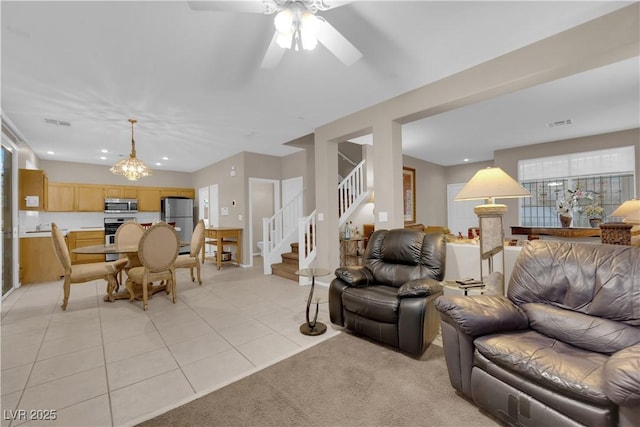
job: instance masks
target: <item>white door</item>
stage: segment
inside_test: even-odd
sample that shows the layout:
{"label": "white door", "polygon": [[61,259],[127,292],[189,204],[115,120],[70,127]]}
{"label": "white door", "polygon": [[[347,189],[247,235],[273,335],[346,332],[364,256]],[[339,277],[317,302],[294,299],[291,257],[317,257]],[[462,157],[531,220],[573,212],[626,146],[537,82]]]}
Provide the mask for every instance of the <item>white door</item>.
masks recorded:
{"label": "white door", "polygon": [[204,220],[205,226],[209,226],[209,186],[198,189],[198,199],[199,203],[198,210],[198,219]]}

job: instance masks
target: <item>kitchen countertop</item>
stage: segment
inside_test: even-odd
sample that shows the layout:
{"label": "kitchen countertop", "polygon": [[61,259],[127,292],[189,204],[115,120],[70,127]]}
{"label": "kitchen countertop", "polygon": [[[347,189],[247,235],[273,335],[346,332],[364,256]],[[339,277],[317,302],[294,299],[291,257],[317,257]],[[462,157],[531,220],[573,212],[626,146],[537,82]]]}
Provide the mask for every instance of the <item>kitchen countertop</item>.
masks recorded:
{"label": "kitchen countertop", "polygon": [[[47,237],[51,237],[51,230],[44,231],[28,230],[30,231],[20,232],[19,238],[30,238]],[[64,228],[60,229],[66,237],[66,235],[71,232],[92,231],[104,231],[104,227],[82,227],[78,228],[72,228],[68,229]]]}

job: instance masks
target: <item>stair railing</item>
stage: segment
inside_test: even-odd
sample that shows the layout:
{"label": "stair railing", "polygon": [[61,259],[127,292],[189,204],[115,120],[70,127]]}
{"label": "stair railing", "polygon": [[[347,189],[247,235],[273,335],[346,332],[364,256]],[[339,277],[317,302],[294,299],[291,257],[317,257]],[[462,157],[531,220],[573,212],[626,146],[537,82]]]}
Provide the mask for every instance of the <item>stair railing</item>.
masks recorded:
{"label": "stair railing", "polygon": [[298,219],[303,216],[303,193],[302,191],[295,196],[284,206],[280,209],[270,218],[263,218],[263,266],[264,274],[272,274],[271,265],[277,262],[281,254],[288,251],[287,247],[297,239]]}
{"label": "stair railing", "polygon": [[365,177],[365,160],[362,160],[340,183],[338,186],[338,203],[339,225],[343,224],[367,195]]}
{"label": "stair railing", "polygon": [[[316,238],[316,227],[317,215],[315,209],[308,217],[298,219],[298,243],[299,269],[309,268],[316,257],[317,253]],[[299,285],[306,285],[311,283],[310,278],[308,277],[299,276]]]}

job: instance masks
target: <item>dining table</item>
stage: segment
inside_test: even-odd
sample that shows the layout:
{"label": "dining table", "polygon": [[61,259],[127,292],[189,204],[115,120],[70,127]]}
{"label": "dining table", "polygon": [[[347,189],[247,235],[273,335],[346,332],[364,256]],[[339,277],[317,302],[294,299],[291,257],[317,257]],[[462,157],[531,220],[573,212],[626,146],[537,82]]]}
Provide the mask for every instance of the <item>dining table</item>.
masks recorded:
{"label": "dining table", "polygon": [[[122,244],[114,243],[112,244],[107,244],[93,245],[75,248],[71,252],[78,254],[115,254],[126,255],[129,259],[138,263],[138,244]],[[116,289],[107,286],[107,294],[104,298],[104,301],[111,302],[121,299],[130,299],[130,295],[128,291],[118,292],[120,284],[119,282]],[[167,289],[166,283],[161,283],[156,285],[150,284],[148,291],[150,296],[156,293]],[[135,288],[135,299],[142,299],[142,289]],[[180,241],[180,247],[188,246],[191,242],[184,242]]]}

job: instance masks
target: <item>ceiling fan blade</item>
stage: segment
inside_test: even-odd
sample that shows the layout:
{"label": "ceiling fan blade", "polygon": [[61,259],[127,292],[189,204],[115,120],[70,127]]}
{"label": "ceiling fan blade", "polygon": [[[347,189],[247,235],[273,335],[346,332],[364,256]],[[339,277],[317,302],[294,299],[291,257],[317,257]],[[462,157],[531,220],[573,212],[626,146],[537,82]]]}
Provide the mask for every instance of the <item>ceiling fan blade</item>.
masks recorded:
{"label": "ceiling fan blade", "polygon": [[215,1],[207,0],[209,1],[197,0],[187,0],[188,5],[192,10],[201,11],[217,11],[228,12],[251,13],[265,13],[267,9],[262,1]]}
{"label": "ceiling fan blade", "polygon": [[260,67],[265,69],[272,68],[276,67],[280,62],[284,54],[285,50],[278,45],[276,41],[278,34],[275,30],[272,40],[267,49]]}
{"label": "ceiling fan blade", "polygon": [[322,18],[320,28],[317,34],[317,39],[331,52],[347,66],[350,66],[360,59],[364,55],[329,23]]}

